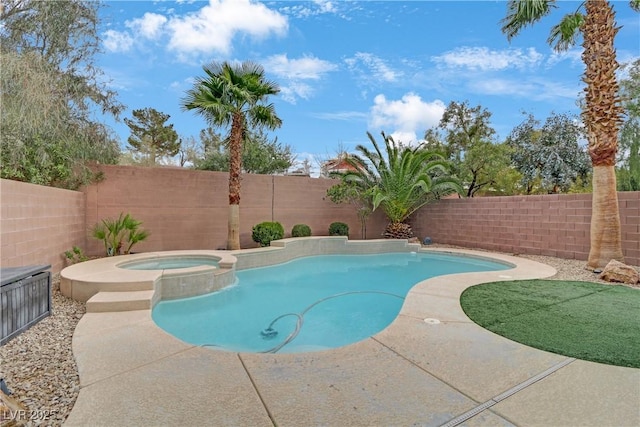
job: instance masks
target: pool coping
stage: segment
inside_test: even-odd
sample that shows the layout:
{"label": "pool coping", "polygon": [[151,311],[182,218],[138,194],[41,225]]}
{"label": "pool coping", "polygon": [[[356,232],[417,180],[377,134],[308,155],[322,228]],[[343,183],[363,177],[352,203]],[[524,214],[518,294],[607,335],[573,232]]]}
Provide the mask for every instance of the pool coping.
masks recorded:
{"label": "pool coping", "polygon": [[640,415],[635,404],[640,398],[640,370],[577,360],[520,345],[483,329],[466,317],[459,304],[459,296],[467,287],[486,282],[550,277],[556,272],[552,267],[520,257],[467,250],[430,248],[426,252],[449,253],[507,262],[516,266],[509,270],[441,276],[419,282],[409,292],[399,315],[389,327],[369,339],[341,348],[313,353],[273,354],[234,353],[207,349],[187,344],[162,331],[152,320],[150,310],[85,314],[74,331],[73,348],[80,375],[80,394],[65,425],[258,425],[458,425],[636,425],[640,425]]}
{"label": "pool coping", "polygon": [[[349,240],[344,236],[315,236],[300,238],[290,238],[273,241],[270,247],[238,250],[234,251],[214,250],[180,250],[123,255],[96,259],[72,265],[62,270],[60,274],[60,290],[63,295],[87,303],[87,311],[127,311],[143,305],[153,308],[160,300],[182,298],[207,294],[221,289],[234,283],[236,270],[259,267],[287,262],[305,256],[336,254],[368,254],[419,251],[422,246],[403,240],[380,239],[370,240]],[[194,257],[212,258],[218,260],[218,266],[203,265],[177,269],[137,270],[122,268],[122,266],[136,262],[166,258],[192,258]],[[148,301],[135,300],[137,304],[131,304],[133,291],[138,292],[150,291]],[[117,304],[120,297],[122,304]],[[110,295],[99,295],[106,292]],[[107,305],[103,306],[105,300]]]}

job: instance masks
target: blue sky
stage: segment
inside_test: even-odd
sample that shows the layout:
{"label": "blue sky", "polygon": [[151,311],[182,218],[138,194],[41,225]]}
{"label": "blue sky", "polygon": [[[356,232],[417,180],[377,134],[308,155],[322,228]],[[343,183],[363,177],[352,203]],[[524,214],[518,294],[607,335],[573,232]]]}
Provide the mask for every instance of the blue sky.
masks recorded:
{"label": "blue sky", "polygon": [[[180,102],[196,76],[204,75],[201,66],[212,61],[254,61],[264,66],[268,78],[279,84],[282,92],[271,99],[284,125],[272,134],[282,143],[291,146],[299,161],[309,157],[314,162],[332,157],[340,148],[350,151],[359,143],[367,143],[366,131],[378,136],[382,130],[408,144],[420,139],[426,129],[437,125],[446,106],[452,101],[481,105],[489,110],[499,138],[503,138],[524,119],[523,110],[543,120],[551,113],[579,113],[576,102],[583,88],[580,46],[558,55],[545,43],[550,29],[565,13],[575,11],[580,2],[561,1],[557,10],[510,42],[500,31],[500,21],[506,13],[506,1],[274,1],[227,0],[183,1],[107,1],[101,12],[103,22],[99,31],[104,52],[97,60],[107,79],[127,108],[122,117],[130,117],[133,109],[150,107],[171,115],[170,122],[182,137],[196,136],[207,125],[202,117],[181,110]],[[613,1],[620,30],[615,40],[620,64],[640,58],[640,14],[631,10],[627,1]],[[125,146],[129,131],[126,125],[109,121]]]}

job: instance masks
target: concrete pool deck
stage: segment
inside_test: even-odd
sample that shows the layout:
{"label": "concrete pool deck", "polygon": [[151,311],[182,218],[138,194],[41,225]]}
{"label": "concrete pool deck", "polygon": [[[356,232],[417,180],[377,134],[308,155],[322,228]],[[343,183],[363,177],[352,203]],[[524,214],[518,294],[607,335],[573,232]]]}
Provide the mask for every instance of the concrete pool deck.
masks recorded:
{"label": "concrete pool deck", "polygon": [[466,317],[459,304],[459,296],[466,287],[485,282],[548,277],[556,273],[552,267],[523,258],[463,250],[436,250],[492,258],[515,264],[516,268],[494,272],[470,273],[437,277],[419,283],[409,292],[399,316],[389,327],[373,337],[349,346],[321,352],[289,354],[257,354],[224,352],[187,344],[162,331],[152,320],[150,310],[86,313],[78,324],[73,339],[73,350],[79,370],[81,391],[65,426],[158,426],[177,425],[200,426],[432,426],[451,425],[586,426],[640,426],[640,369],[617,367],[574,359],[534,349],[503,338],[478,326]]}

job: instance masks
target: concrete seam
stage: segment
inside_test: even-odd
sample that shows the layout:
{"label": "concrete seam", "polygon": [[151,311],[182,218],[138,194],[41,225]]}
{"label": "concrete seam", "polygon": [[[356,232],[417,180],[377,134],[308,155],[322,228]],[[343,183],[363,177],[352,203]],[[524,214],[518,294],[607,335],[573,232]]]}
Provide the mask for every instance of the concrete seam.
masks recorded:
{"label": "concrete seam", "polygon": [[457,388],[443,379],[419,365],[410,359],[400,353],[391,347],[385,344],[374,337],[371,337],[371,339],[398,356],[425,373],[430,376],[441,382],[474,402],[479,402],[472,397],[468,395],[463,391]]}
{"label": "concrete seam", "polygon": [[86,388],[121,375],[125,375],[129,373],[140,369],[177,355],[183,353],[187,352],[199,347],[195,346],[190,346],[190,347],[183,349],[153,360],[131,368],[121,372],[115,373],[87,384],[80,385],[80,389]]}
{"label": "concrete seam", "polygon": [[274,427],[278,426],[273,415],[269,409],[253,378],[243,360],[240,353],[236,353],[239,360],[249,379],[255,391],[265,410]]}
{"label": "concrete seam", "polygon": [[575,358],[567,358],[561,362],[534,376],[522,382],[476,407],[458,416],[441,426],[442,427],[455,427],[459,425],[489,408],[535,383],[543,379],[576,360]]}

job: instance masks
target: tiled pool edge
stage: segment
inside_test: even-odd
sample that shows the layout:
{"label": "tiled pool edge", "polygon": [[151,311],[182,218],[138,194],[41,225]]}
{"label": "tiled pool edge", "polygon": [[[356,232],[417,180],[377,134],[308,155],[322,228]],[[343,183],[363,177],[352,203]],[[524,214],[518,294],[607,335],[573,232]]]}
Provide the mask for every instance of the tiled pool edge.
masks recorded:
{"label": "tiled pool edge", "polygon": [[[62,270],[60,289],[64,295],[83,302],[89,301],[99,292],[121,293],[123,300],[123,310],[130,306],[126,292],[137,291],[154,291],[150,304],[152,308],[160,300],[196,296],[212,292],[233,284],[236,270],[276,264],[307,256],[331,254],[362,254],[386,252],[398,252],[419,251],[420,244],[412,244],[405,240],[380,240],[354,241],[341,236],[323,237],[292,238],[274,241],[270,247],[232,251],[212,250],[189,250],[154,252],[102,258],[72,265]],[[128,270],[118,266],[132,262],[162,258],[189,258],[193,256],[210,257],[218,259],[219,267],[201,266],[178,269],[152,270]],[[117,307],[113,300],[110,307]],[[93,309],[96,305],[91,303],[89,307]]]}

